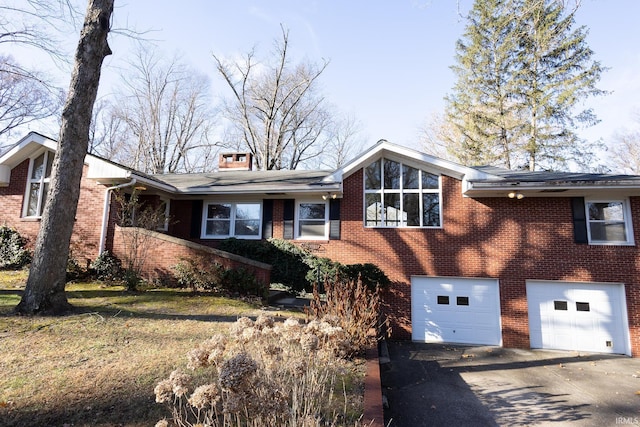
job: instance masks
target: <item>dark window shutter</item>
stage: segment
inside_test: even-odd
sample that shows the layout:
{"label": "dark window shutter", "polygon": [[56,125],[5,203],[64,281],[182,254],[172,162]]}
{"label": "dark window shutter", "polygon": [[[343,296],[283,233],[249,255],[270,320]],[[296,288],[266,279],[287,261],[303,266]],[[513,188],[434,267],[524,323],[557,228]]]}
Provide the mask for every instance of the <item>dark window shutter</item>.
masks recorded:
{"label": "dark window shutter", "polygon": [[573,221],[574,235],[574,239],[575,243],[582,244],[588,243],[587,224],[585,206],[585,202],[583,197],[572,197],[571,200]]}
{"label": "dark window shutter", "polygon": [[263,202],[263,207],[262,230],[262,239],[268,239],[273,237],[273,199],[264,199]]}
{"label": "dark window shutter", "polygon": [[191,221],[190,236],[192,238],[200,238],[201,234],[202,220],[203,200],[193,200],[192,205]]}
{"label": "dark window shutter", "polygon": [[295,199],[286,199],[284,201],[283,224],[283,239],[294,239],[294,227],[295,205]]}
{"label": "dark window shutter", "polygon": [[341,199],[331,199],[329,207],[329,239],[334,240],[340,240],[340,211]]}

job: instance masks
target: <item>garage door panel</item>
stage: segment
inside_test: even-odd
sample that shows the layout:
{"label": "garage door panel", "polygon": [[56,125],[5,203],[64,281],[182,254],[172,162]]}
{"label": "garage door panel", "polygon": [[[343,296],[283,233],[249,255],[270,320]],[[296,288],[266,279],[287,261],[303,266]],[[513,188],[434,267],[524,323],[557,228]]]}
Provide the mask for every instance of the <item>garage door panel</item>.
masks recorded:
{"label": "garage door panel", "polygon": [[527,295],[529,310],[530,340],[532,348],[542,348],[628,354],[628,327],[624,297],[624,286],[620,284],[564,282],[542,282],[532,281],[527,283]]}
{"label": "garage door panel", "polygon": [[474,344],[500,345],[501,341],[499,297],[499,293],[497,280],[491,279],[448,278],[442,277],[413,277],[412,282],[412,338],[417,341],[463,343]]}

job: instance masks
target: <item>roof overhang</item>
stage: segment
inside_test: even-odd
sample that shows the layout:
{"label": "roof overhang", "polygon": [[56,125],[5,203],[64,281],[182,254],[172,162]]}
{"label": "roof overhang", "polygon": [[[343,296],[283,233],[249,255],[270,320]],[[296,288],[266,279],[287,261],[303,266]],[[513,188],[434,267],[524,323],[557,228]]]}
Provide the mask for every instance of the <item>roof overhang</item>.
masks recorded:
{"label": "roof overhang", "polygon": [[452,177],[460,180],[467,179],[489,179],[492,175],[476,169],[460,165],[428,154],[417,151],[407,147],[391,143],[385,140],[381,140],[373,146],[339,169],[327,177],[328,180],[341,181],[362,168],[367,166],[374,161],[382,157],[403,163],[416,168],[425,169],[431,172]]}
{"label": "roof overhang", "polygon": [[491,181],[472,181],[466,180],[463,190],[463,194],[468,197],[478,198],[483,197],[509,197],[514,194],[520,194],[525,197],[576,197],[593,196],[600,194],[611,196],[640,196],[640,182],[633,180],[620,180],[608,181],[604,180],[567,182],[566,181],[548,182]]}
{"label": "roof overhang", "polygon": [[12,169],[17,166],[25,160],[31,157],[44,147],[55,152],[57,148],[57,142],[36,132],[30,132],[5,152],[0,158],[0,187],[8,186],[11,172]]}

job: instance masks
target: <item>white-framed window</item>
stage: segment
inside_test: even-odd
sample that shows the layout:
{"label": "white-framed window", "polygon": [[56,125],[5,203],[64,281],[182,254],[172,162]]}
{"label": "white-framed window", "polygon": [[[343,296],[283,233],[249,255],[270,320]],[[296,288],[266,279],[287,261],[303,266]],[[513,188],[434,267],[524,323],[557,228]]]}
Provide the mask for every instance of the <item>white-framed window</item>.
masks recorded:
{"label": "white-framed window", "polygon": [[624,199],[618,200],[585,200],[588,239],[590,244],[605,244],[628,245],[633,244],[633,232],[631,222],[631,215],[628,200]]}
{"label": "white-framed window", "polygon": [[48,191],[52,168],[54,153],[47,150],[30,159],[29,172],[24,200],[23,217],[38,217],[42,216]]}
{"label": "white-framed window", "polygon": [[305,240],[328,240],[329,236],[329,203],[325,201],[310,200],[310,201],[301,200],[296,202],[296,217],[295,238]]}
{"label": "white-framed window", "polygon": [[234,237],[244,239],[261,239],[261,231],[262,204],[259,202],[206,202],[203,207],[203,211],[202,238],[223,238]]}
{"label": "white-framed window", "polygon": [[364,170],[364,215],[366,227],[441,227],[441,205],[440,176],[390,159],[381,158],[367,166]]}

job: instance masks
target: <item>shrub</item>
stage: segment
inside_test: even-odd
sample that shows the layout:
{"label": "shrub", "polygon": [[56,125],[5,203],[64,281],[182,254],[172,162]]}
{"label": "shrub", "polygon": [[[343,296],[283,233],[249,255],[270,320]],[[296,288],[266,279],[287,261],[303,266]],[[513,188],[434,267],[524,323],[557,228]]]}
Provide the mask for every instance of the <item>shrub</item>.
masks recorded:
{"label": "shrub", "polygon": [[207,269],[201,267],[205,262],[201,259],[182,258],[173,268],[174,272],[174,278],[181,287],[188,288],[195,292],[199,290],[210,290],[214,289],[216,282],[216,276],[218,276],[217,267],[214,265]]}
{"label": "shrub", "polygon": [[124,273],[121,260],[108,251],[104,251],[90,264],[90,269],[96,279],[108,282],[120,281],[124,279]]}
{"label": "shrub", "polygon": [[305,278],[310,287],[309,291],[313,291],[313,284],[316,283],[321,284],[327,281],[334,282],[342,277],[344,270],[344,266],[341,264],[324,257],[311,256],[307,256],[306,263],[310,268]]}
{"label": "shrub", "polygon": [[201,257],[196,259],[183,259],[173,267],[174,271],[174,278],[180,286],[188,288],[195,292],[198,290],[215,290],[241,294],[242,295],[255,295],[261,297],[266,297],[266,287],[260,284],[256,279],[254,274],[242,268],[236,269],[228,269],[216,262],[209,261],[205,258]]}
{"label": "shrub", "polygon": [[387,287],[390,283],[389,279],[383,271],[377,266],[371,263],[365,263],[363,264],[351,264],[344,266],[342,271],[346,279],[353,281],[361,280],[364,285],[366,285],[369,290],[374,291],[378,285],[382,288]]}
{"label": "shrub", "polygon": [[274,283],[281,283],[291,291],[296,293],[312,290],[311,282],[307,281],[306,277],[310,269],[307,260],[310,255],[309,252],[290,242],[280,239],[270,239],[266,241],[255,241],[230,238],[222,241],[219,247],[219,249],[272,265],[271,280]]}
{"label": "shrub", "polygon": [[314,285],[313,297],[309,307],[305,309],[308,315],[317,318],[333,319],[335,323],[345,331],[352,345],[352,351],[362,354],[376,339],[379,332],[379,317],[381,300],[379,287],[372,291],[360,280],[339,280],[334,282],[324,281],[325,300],[321,299],[318,284]]}
{"label": "shrub", "polygon": [[0,269],[19,269],[25,266],[31,262],[31,254],[26,247],[27,243],[27,239],[21,236],[18,231],[7,226],[0,226]]}
{"label": "shrub", "polygon": [[80,265],[80,263],[74,258],[72,253],[70,252],[67,262],[66,273],[66,280],[68,281],[81,280],[87,278],[88,274],[88,271]]}
{"label": "shrub", "polygon": [[[254,321],[245,317],[239,319],[230,327],[228,335],[219,334],[203,342],[187,354],[187,369],[194,371],[192,375],[181,369],[174,370],[168,378],[159,382],[154,390],[157,402],[167,404],[172,415],[171,425],[186,426],[204,425],[211,426],[300,426],[316,427],[328,425],[358,425],[358,419],[362,412],[361,392],[352,379],[355,373],[348,369],[351,365],[342,357],[350,352],[350,341],[342,329],[329,322],[316,320],[304,325],[296,319],[288,319],[282,324],[267,316],[260,316]],[[169,425],[168,419],[155,425]]]}

